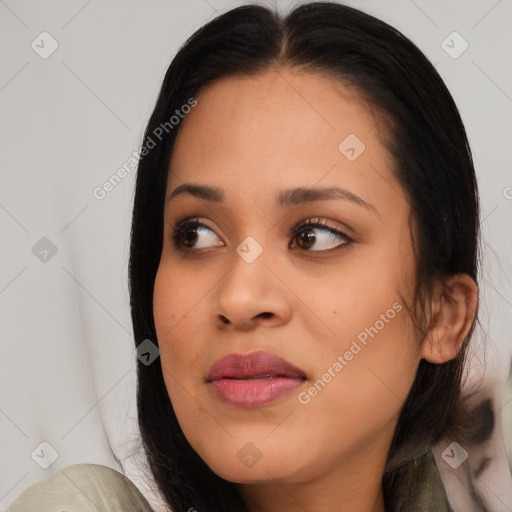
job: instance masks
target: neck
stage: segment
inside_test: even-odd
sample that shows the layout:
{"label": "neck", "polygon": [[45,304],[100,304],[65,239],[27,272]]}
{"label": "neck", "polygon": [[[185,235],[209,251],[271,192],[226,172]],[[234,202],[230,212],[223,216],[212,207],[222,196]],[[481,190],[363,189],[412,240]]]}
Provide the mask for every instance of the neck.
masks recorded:
{"label": "neck", "polygon": [[386,512],[382,490],[382,479],[387,453],[386,445],[377,447],[374,443],[369,443],[364,452],[359,451],[351,456],[344,457],[343,464],[332,470],[313,479],[302,478],[296,474],[293,481],[273,478],[270,483],[256,484],[239,484],[238,488],[250,512],[296,512],[300,510],[311,512],[324,512],[328,510],[335,512]]}
{"label": "neck", "polygon": [[259,497],[253,494],[243,494],[247,507],[250,512],[295,512],[299,511],[318,512],[322,512],[328,510],[335,512],[370,512],[386,512],[383,495],[381,490],[376,491],[375,495],[365,495],[353,489],[349,496],[344,492],[339,492],[332,494],[332,488],[329,493],[319,494],[314,496],[291,486],[281,486],[272,493],[268,493],[263,497]]}

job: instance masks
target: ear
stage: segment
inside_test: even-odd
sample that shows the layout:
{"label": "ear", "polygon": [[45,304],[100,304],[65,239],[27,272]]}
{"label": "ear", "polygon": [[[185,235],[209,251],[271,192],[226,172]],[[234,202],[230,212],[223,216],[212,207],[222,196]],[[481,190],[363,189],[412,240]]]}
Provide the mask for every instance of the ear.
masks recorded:
{"label": "ear", "polygon": [[456,357],[470,329],[477,311],[478,299],[478,287],[474,280],[467,274],[455,274],[442,281],[438,281],[434,287],[431,308],[432,314],[430,327],[426,334],[421,346],[421,356],[429,362],[437,364],[444,363]]}

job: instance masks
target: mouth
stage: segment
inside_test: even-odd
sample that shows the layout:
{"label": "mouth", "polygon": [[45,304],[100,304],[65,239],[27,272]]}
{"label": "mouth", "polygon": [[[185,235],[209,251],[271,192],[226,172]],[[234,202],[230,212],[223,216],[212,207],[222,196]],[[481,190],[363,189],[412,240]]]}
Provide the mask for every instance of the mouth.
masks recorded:
{"label": "mouth", "polygon": [[220,359],[212,367],[206,381],[213,393],[215,398],[228,405],[245,408],[259,407],[275,401],[303,384],[307,379],[304,372],[284,359],[265,352],[260,351],[247,354],[231,354]]}
{"label": "mouth", "polygon": [[284,359],[269,353],[262,351],[258,351],[245,354],[230,354],[219,359],[211,368],[206,380],[209,382],[220,379],[236,379],[243,380],[247,379],[289,377],[290,378],[305,378],[306,376],[303,371]]}
{"label": "mouth", "polygon": [[[245,377],[225,377],[226,379],[237,380],[245,381],[256,380],[264,379],[283,378],[290,378],[290,376],[286,375],[281,375],[264,374],[260,375],[257,375]],[[218,379],[213,379],[216,380],[220,380]]]}

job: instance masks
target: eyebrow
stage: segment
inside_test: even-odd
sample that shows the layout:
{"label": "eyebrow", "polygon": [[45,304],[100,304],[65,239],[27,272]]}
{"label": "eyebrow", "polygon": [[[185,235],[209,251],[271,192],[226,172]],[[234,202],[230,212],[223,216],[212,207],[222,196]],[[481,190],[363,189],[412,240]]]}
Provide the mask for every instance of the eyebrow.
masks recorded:
{"label": "eyebrow", "polygon": [[[374,206],[355,194],[345,189],[337,187],[311,188],[298,187],[291,189],[278,191],[276,195],[276,203],[283,208],[321,200],[328,200],[339,199],[349,201],[365,208],[379,215],[378,211]],[[225,198],[224,191],[219,187],[187,183],[185,183],[175,188],[169,195],[167,201],[169,202],[176,197],[183,194],[188,194],[201,199],[218,203],[224,202]]]}

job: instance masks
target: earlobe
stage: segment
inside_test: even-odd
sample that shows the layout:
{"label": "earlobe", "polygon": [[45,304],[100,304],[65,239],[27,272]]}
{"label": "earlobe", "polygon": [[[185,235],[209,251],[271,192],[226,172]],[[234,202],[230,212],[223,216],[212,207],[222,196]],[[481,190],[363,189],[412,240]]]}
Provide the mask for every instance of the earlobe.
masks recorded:
{"label": "earlobe", "polygon": [[439,283],[434,289],[432,300],[432,316],[430,326],[423,340],[421,351],[421,357],[434,364],[441,364],[453,359],[457,356],[472,325],[476,314],[478,301],[478,288],[474,280],[468,274],[457,274],[449,277],[444,283]]}

